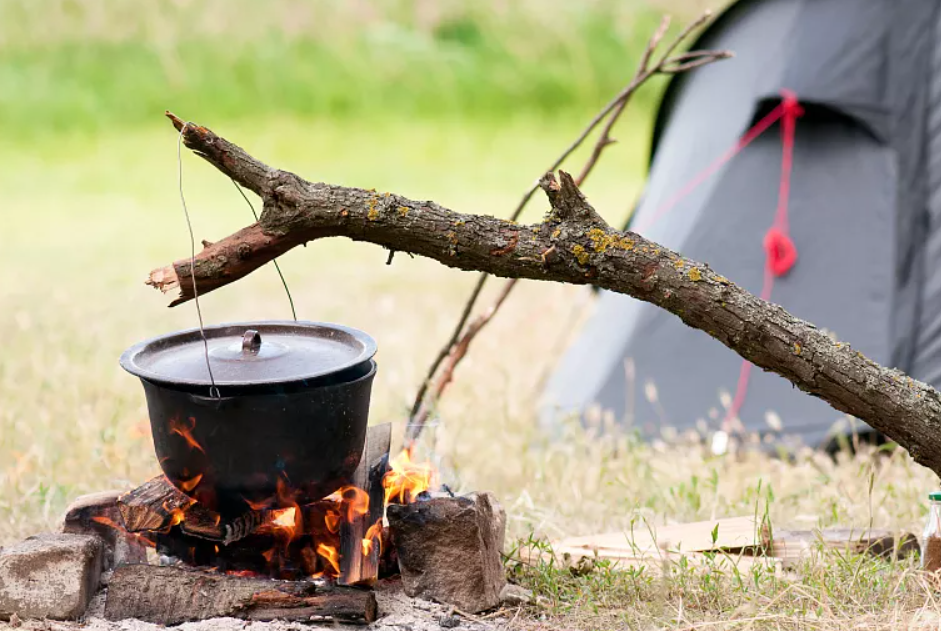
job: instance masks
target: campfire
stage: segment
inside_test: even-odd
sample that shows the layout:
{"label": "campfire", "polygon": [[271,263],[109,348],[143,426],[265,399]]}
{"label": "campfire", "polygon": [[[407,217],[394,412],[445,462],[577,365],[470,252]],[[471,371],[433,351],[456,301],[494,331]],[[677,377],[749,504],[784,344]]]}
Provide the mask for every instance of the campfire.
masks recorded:
{"label": "campfire", "polygon": [[[171,334],[140,343],[124,353],[121,366],[140,378],[146,394],[157,461],[164,473],[125,493],[102,493],[81,498],[67,511],[64,536],[83,535],[87,538],[67,545],[93,546],[75,557],[88,566],[83,582],[98,583],[93,540],[102,542],[103,566],[110,571],[103,615],[112,620],[133,618],[165,625],[225,615],[257,619],[374,621],[381,614],[375,593],[383,580],[398,581],[408,596],[423,596],[475,612],[496,606],[505,581],[500,558],[505,518],[496,501],[488,494],[459,497],[437,491],[436,473],[429,464],[417,461],[410,445],[390,459],[391,424],[367,427],[370,389],[376,370],[374,341],[364,333],[342,326],[300,322],[264,322],[216,326]],[[8,608],[23,616],[37,616],[25,600]],[[26,592],[36,580],[36,572],[22,576]],[[87,603],[95,589],[85,590],[77,600]],[[62,618],[44,610],[38,615]]]}

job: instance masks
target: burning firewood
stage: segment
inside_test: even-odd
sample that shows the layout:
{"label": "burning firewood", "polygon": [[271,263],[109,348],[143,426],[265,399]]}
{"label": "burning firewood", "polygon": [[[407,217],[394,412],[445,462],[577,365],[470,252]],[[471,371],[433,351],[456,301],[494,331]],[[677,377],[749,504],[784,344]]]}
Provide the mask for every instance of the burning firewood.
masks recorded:
{"label": "burning firewood", "polygon": [[162,474],[118,498],[118,504],[124,528],[129,532],[159,531],[181,522],[185,510],[195,504],[194,500],[178,489]]}
{"label": "burning firewood", "polygon": [[400,476],[414,474],[401,457],[397,460],[393,471],[389,471],[390,424],[368,428],[360,462],[349,483],[320,501],[297,504],[297,493],[286,479],[279,479],[275,496],[264,502],[246,502],[246,512],[233,519],[224,519],[198,502],[162,475],[117,498],[113,527],[128,533],[139,533],[153,541],[160,555],[196,567],[209,567],[224,571],[294,580],[315,576],[336,577],[340,585],[372,585],[379,577],[380,559],[391,557],[389,549],[383,556],[383,518],[387,495],[408,495]]}
{"label": "burning firewood", "polygon": [[365,489],[367,499],[366,510],[341,523],[339,533],[341,542],[339,584],[344,585],[373,584],[378,578],[382,541],[382,523],[385,504],[385,491],[383,483],[388,468],[391,439],[391,423],[369,429],[367,433],[365,451],[351,482],[355,488]]}

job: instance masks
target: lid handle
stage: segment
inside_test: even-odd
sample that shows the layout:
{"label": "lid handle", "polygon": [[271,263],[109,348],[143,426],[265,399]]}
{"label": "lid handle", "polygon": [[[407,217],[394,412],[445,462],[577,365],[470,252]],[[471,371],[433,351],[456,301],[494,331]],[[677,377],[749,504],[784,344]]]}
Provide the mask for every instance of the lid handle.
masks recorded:
{"label": "lid handle", "polygon": [[259,352],[261,344],[261,337],[257,330],[249,329],[244,334],[242,340],[242,350],[243,354],[256,354]]}

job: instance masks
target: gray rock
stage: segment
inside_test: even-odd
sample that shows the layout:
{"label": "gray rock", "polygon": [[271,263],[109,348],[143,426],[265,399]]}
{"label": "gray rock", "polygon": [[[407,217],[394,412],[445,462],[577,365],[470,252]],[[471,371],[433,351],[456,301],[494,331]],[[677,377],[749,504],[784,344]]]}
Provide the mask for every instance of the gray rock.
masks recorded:
{"label": "gray rock", "polygon": [[99,585],[103,563],[104,543],[98,536],[71,534],[41,534],[6,548],[0,554],[0,618],[47,618],[63,620],[75,619],[83,615],[87,605]]}
{"label": "gray rock", "polygon": [[507,583],[502,590],[500,596],[501,603],[507,606],[517,606],[521,605],[532,604],[536,602],[533,592],[518,585]]}
{"label": "gray rock", "polygon": [[390,505],[387,513],[405,592],[409,596],[430,599],[449,604],[469,613],[475,613],[499,606],[501,591],[506,582],[501,557],[505,534],[505,512],[491,493],[476,493],[459,497],[438,497],[408,505]]}

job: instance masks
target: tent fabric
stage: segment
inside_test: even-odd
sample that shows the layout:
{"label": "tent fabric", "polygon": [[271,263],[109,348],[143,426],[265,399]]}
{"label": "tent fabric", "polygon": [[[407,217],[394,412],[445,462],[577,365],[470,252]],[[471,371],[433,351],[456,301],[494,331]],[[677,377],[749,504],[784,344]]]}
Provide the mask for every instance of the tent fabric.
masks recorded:
{"label": "tent fabric", "polygon": [[[791,236],[799,250],[796,267],[776,281],[771,300],[838,336],[878,362],[898,367],[936,386],[941,385],[941,229],[941,108],[941,51],[934,44],[940,33],[938,3],[932,0],[741,0],[718,18],[693,46],[732,49],[736,58],[676,77],[667,89],[656,120],[648,185],[632,221],[647,237],[709,266],[756,294],[761,290],[765,261],[762,239],[774,220],[781,166],[780,127],[773,126],[665,214],[662,206],[777,103],[782,89],[795,92],[806,112],[797,122],[789,210]],[[622,295],[602,292],[590,321],[560,361],[546,388],[541,420],[552,427],[562,418],[596,405],[653,437],[664,427],[717,427],[734,395],[741,365],[740,357],[702,332],[688,328],[671,314]],[[799,392],[780,376],[753,370],[740,418],[748,430],[767,432],[781,420],[785,430],[813,444],[821,442],[841,415],[823,402]]]}

